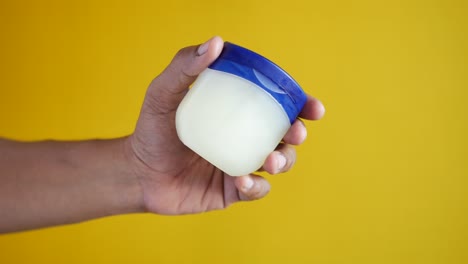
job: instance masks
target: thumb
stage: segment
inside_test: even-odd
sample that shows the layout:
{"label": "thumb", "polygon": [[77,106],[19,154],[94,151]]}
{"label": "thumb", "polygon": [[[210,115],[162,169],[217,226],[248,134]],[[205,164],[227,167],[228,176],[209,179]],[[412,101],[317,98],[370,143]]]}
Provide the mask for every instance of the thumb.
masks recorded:
{"label": "thumb", "polygon": [[179,50],[171,62],[161,74],[153,80],[148,89],[147,94],[152,104],[158,104],[150,107],[155,110],[159,110],[165,113],[175,111],[190,85],[194,82],[198,75],[204,70],[218,57],[222,50],[223,46],[223,41],[221,37],[217,36],[200,45],[187,47]]}

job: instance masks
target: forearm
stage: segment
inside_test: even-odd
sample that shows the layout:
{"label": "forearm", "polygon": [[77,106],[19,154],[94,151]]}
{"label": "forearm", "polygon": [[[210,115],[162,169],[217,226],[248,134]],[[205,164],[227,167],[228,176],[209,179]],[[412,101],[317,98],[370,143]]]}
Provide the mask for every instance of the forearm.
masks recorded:
{"label": "forearm", "polygon": [[23,230],[54,225],[72,223],[105,216],[142,211],[142,201],[140,187],[126,161],[124,138],[114,140],[97,140],[78,142],[61,142],[47,141],[31,143],[23,143],[0,140],[0,233]]}

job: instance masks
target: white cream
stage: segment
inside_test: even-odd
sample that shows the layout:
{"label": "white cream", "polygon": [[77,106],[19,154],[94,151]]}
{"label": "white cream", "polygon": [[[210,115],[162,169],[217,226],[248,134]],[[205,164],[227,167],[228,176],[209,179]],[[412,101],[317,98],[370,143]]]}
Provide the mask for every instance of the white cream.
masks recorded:
{"label": "white cream", "polygon": [[177,109],[176,120],[176,127],[179,138],[185,145],[218,168],[232,176],[239,176],[248,174],[255,171],[261,167],[267,157],[276,147],[290,127],[288,116],[280,104],[267,92],[252,82],[232,74],[207,68],[198,78]]}

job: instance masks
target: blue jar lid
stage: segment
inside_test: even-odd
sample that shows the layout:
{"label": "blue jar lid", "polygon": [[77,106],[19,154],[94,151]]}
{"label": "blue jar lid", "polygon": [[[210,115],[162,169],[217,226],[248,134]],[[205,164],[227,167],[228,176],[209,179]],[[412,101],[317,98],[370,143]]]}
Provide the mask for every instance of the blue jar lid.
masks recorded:
{"label": "blue jar lid", "polygon": [[295,80],[281,68],[274,63],[262,56],[254,52],[240,46],[225,41],[223,50],[220,55],[208,68],[229,73],[238,76],[254,83],[266,91],[282,106],[289,118],[291,124],[295,121],[305,104],[307,99],[306,94]]}

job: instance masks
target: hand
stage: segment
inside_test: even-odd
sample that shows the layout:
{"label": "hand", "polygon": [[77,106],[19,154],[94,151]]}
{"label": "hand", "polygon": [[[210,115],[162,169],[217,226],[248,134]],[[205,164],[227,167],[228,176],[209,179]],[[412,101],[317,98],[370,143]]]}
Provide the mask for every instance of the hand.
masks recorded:
{"label": "hand", "polygon": [[[270,186],[266,179],[254,174],[238,177],[231,177],[215,167],[188,148],[180,141],[177,135],[175,125],[175,116],[177,108],[187,91],[198,75],[212,63],[221,53],[224,44],[220,37],[214,37],[203,45],[187,47],[179,51],[170,64],[149,86],[134,134],[127,138],[126,147],[133,169],[141,188],[144,207],[147,211],[160,214],[179,214],[196,213],[225,208],[234,202],[259,199],[265,196],[270,190]],[[294,164],[296,155],[295,150],[291,145],[301,144],[306,138],[307,132],[302,120],[296,120],[276,150],[267,157],[262,169],[271,174],[275,174],[288,171]],[[324,113],[324,108],[319,100],[308,96],[308,100],[300,116],[305,119],[314,120],[320,119]]]}

